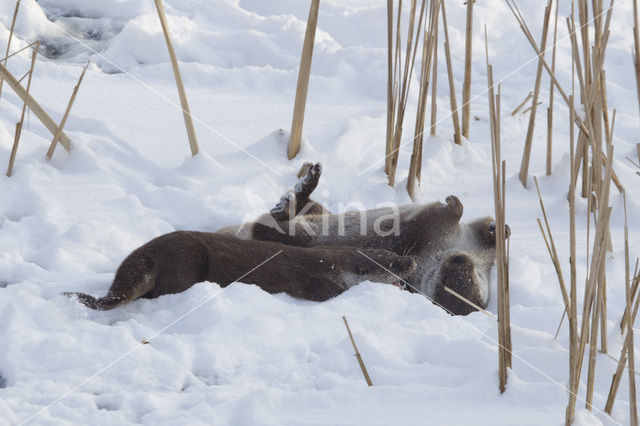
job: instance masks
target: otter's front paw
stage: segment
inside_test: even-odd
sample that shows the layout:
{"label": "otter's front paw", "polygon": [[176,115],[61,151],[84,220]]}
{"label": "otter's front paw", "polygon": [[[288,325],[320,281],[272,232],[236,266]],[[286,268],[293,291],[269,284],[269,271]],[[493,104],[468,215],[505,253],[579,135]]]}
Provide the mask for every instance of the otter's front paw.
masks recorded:
{"label": "otter's front paw", "polygon": [[410,273],[415,269],[416,265],[414,258],[407,256],[400,256],[389,264],[389,268],[391,272],[404,276]]}
{"label": "otter's front paw", "polygon": [[289,192],[282,196],[280,201],[274,208],[270,210],[270,213],[275,220],[280,221],[289,220],[295,216],[296,204],[296,197],[294,193],[289,191]]}

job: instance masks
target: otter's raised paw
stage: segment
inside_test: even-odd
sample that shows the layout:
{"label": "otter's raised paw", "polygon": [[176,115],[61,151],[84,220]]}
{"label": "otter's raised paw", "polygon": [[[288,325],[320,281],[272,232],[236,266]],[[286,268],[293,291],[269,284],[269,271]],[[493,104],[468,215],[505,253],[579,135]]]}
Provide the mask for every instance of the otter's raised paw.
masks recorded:
{"label": "otter's raised paw", "polygon": [[449,195],[445,200],[448,208],[458,219],[462,216],[463,212],[463,206],[461,202],[457,197],[453,195]]}
{"label": "otter's raised paw", "polygon": [[296,195],[290,191],[282,196],[280,201],[274,208],[270,210],[270,213],[275,220],[279,221],[288,220],[295,216],[296,204]]}
{"label": "otter's raised paw", "polygon": [[[294,189],[295,195],[299,204],[307,201],[312,192],[314,191],[318,184],[320,176],[322,172],[322,168],[321,163],[316,163],[308,167],[305,174],[296,185]],[[301,171],[303,170],[307,163],[305,165]]]}

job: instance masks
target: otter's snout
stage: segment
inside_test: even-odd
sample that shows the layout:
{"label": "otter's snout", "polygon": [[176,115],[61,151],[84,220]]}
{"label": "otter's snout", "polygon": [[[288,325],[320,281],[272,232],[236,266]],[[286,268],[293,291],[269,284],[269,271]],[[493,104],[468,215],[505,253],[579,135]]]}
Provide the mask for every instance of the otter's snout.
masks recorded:
{"label": "otter's snout", "polygon": [[436,302],[453,315],[466,315],[476,310],[473,306],[463,300],[445,289],[445,287],[452,291],[463,298],[477,305],[482,306],[481,298],[475,276],[473,259],[469,255],[462,253],[457,253],[449,256],[443,263],[440,272],[440,287],[437,291],[436,296]]}
{"label": "otter's snout", "polygon": [[468,273],[472,271],[474,267],[473,260],[469,256],[465,254],[460,253],[449,256],[446,260],[444,264],[444,269],[457,275]]}

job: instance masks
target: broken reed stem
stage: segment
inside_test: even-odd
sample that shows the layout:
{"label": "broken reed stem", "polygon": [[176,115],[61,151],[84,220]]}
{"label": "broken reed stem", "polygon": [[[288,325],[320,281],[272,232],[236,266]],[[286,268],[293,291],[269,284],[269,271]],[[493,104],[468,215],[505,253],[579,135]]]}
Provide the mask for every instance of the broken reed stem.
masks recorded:
{"label": "broken reed stem", "polygon": [[[606,353],[602,355],[605,355],[610,359],[617,363],[619,363],[620,360],[617,358],[608,353]],[[640,372],[636,371],[633,373],[638,376],[640,376]],[[628,370],[629,370],[628,366],[626,366],[625,369]]]}
{"label": "broken reed stem", "polygon": [[[535,124],[535,119],[541,83],[543,66],[542,59],[539,59],[537,69],[532,101],[531,112],[529,117],[529,121],[520,170],[519,177],[522,184],[525,188],[527,185],[527,181],[533,135]],[[544,55],[546,48],[547,36],[551,12],[551,4],[552,0],[549,0],[545,10],[543,25],[542,38],[540,46],[541,56]]]}
{"label": "broken reed stem", "polygon": [[[523,111],[522,112],[523,115],[527,113],[528,112],[529,112],[533,109],[533,105],[530,106],[526,109]],[[539,101],[536,105],[536,107],[542,104],[542,101]]]}
{"label": "broken reed stem", "polygon": [[463,296],[452,290],[446,286],[444,286],[443,289],[457,298],[471,306],[477,310],[492,318],[493,318],[493,314],[487,311],[476,304],[472,302]]}
{"label": "broken reed stem", "polygon": [[[546,175],[551,175],[552,171],[552,141],[553,119],[553,109],[554,87],[553,82],[550,80],[549,99],[549,106],[547,112],[548,119],[547,128],[547,145],[546,168]],[[555,6],[555,13],[553,37],[552,54],[552,72],[555,73],[556,57],[557,31],[558,22],[559,0],[557,0]]]}
{"label": "broken reed stem", "polygon": [[[17,0],[16,3],[13,16],[9,34],[6,51],[5,56],[3,60],[3,64],[5,67],[10,56],[9,54],[10,48],[11,43],[14,30],[17,16],[19,8],[21,1]],[[0,74],[0,95],[1,97],[3,82],[4,80]]]}
{"label": "broken reed stem", "polygon": [[24,120],[28,102],[30,88],[32,80],[34,67],[39,49],[40,43],[36,41],[35,47],[32,53],[29,75],[27,83],[25,100],[23,102],[23,106],[20,121],[16,125],[16,129],[14,137],[14,141],[11,153],[8,168],[6,174],[9,178],[11,176],[13,167],[17,152],[20,137],[24,122]]}
{"label": "broken reed stem", "polygon": [[452,116],[454,131],[454,140],[456,144],[461,144],[461,134],[458,108],[455,90],[455,85],[452,67],[448,30],[448,26],[446,16],[446,11],[444,2],[443,1],[442,6],[443,25],[445,37],[444,46],[448,77],[450,96],[451,118]]}
{"label": "broken reed stem", "polygon": [[[564,304],[565,304],[565,314],[570,308],[570,304],[569,297],[567,293],[561,268],[557,253],[555,249],[555,245],[553,245],[553,240],[547,223],[547,231],[543,228],[542,223],[539,218],[536,220],[548,251],[550,257],[554,265],[560,286]],[[549,237],[547,237],[547,232],[549,232]],[[549,238],[551,238],[551,243],[550,245]]]}
{"label": "broken reed stem", "polygon": [[470,107],[471,72],[472,64],[472,39],[473,17],[473,7],[475,0],[468,0],[466,4],[467,8],[466,13],[465,44],[465,68],[462,95],[462,134],[465,138],[469,139]]}
{"label": "broken reed stem", "polygon": [[511,348],[508,281],[508,269],[505,238],[504,196],[505,192],[504,185],[505,180],[504,175],[505,163],[501,161],[500,138],[500,85],[498,89],[498,95],[494,95],[494,89],[492,67],[489,63],[488,43],[485,25],[485,48],[487,71],[487,81],[489,98],[490,123],[492,155],[492,170],[494,193],[494,203],[496,230],[496,250],[498,285],[498,322],[499,386],[501,394],[505,392],[507,380],[507,369],[511,364]]}
{"label": "broken reed stem", "polygon": [[345,316],[342,316],[345,325],[350,339],[353,347],[355,351],[355,355],[362,371],[368,386],[373,386],[373,384],[367,370],[363,360],[359,352],[352,334],[346,318]]}
{"label": "broken reed stem", "polygon": [[[413,142],[413,146],[407,183],[407,190],[412,200],[415,200],[415,190],[416,186],[419,182],[423,145],[424,131],[428,90],[430,82],[432,59],[436,38],[434,34],[437,33],[437,19],[440,0],[431,0],[430,3],[428,22],[423,38],[422,74],[420,81],[418,104]],[[418,23],[417,33],[419,38],[426,2],[426,0],[423,0]],[[393,168],[395,174],[395,165],[397,165],[397,152],[394,152],[395,162]],[[412,63],[414,62],[418,44],[416,41],[416,47],[413,53],[414,57]],[[406,97],[403,106],[403,111],[406,106]],[[411,71],[407,79],[411,80]]]}
{"label": "broken reed stem", "polygon": [[173,71],[177,86],[181,107],[189,141],[192,155],[195,156],[199,151],[197,138],[193,123],[191,114],[178,63],[171,39],[162,0],[154,0],[166,43]]}
{"label": "broken reed stem", "polygon": [[533,94],[533,93],[531,90],[529,93],[522,103],[517,106],[512,112],[511,115],[514,116],[521,110],[528,101],[532,98]]}
{"label": "broken reed stem", "polygon": [[[35,41],[23,47],[4,57],[2,60],[5,64],[6,65],[7,60],[12,57],[17,55],[22,52],[30,48],[35,45],[38,41]],[[1,77],[0,80],[2,80]]]}
{"label": "broken reed stem", "polygon": [[566,308],[565,308],[561,317],[561,319],[559,322],[556,332],[554,336],[554,340],[557,340],[557,338],[561,329],[563,323],[566,316],[567,312]]}
{"label": "broken reed stem", "polygon": [[47,157],[51,159],[57,144],[58,140],[67,120],[79,89],[90,62],[90,59],[86,64],[82,71],[78,81],[74,88],[63,117],[54,135],[48,150],[47,153]]}
{"label": "broken reed stem", "polygon": [[[19,83],[18,81],[4,65],[0,64],[0,79],[2,77],[23,102],[26,100],[30,111],[33,112],[46,128],[50,131],[53,136],[57,130],[58,126],[42,107],[35,100]],[[59,136],[59,141],[67,151],[70,151],[70,139],[63,131]]]}

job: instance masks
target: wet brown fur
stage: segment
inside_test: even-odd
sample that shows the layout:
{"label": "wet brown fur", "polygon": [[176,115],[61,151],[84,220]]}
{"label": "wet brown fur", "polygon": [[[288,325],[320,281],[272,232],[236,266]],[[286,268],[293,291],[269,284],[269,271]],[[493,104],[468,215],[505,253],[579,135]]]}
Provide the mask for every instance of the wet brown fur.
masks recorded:
{"label": "wet brown fur", "polygon": [[402,277],[413,271],[415,263],[411,257],[397,255],[383,250],[360,250],[352,247],[340,248],[304,248],[263,241],[248,241],[221,234],[185,231],[178,231],[155,238],[132,252],[122,263],[106,296],[98,298],[82,293],[64,293],[69,296],[75,296],[84,304],[92,309],[105,310],[112,309],[141,297],[152,298],[162,295],[182,292],[196,283],[206,281],[215,282],[224,287],[236,281],[255,284],[270,293],[284,292],[294,297],[317,301],[323,301],[340,294],[352,285],[367,279],[390,283],[397,280],[395,276],[367,259],[363,254],[374,259],[395,274]]}

